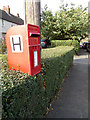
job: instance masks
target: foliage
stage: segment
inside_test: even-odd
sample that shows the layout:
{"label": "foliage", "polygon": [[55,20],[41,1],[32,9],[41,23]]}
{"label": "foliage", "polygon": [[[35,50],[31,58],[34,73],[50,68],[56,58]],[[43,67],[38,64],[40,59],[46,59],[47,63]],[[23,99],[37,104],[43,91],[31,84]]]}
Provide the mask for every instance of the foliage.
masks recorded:
{"label": "foliage", "polygon": [[8,56],[4,55],[2,58],[1,82],[2,86],[2,96],[3,112],[2,116],[4,120],[5,119],[9,120],[10,118],[14,119],[19,118],[23,119],[28,118],[42,118],[46,113],[47,109],[57,93],[59,89],[61,83],[68,69],[72,66],[73,58],[73,47],[57,47],[55,48],[45,49],[41,51],[42,60],[41,58],[42,62],[41,72],[33,77],[31,77],[28,75],[24,73],[18,71],[10,70],[8,69],[8,65],[3,65],[8,63],[6,61],[6,57]]}
{"label": "foliage", "polygon": [[79,6],[76,8],[72,6],[71,8],[68,8],[68,5],[64,6],[65,5],[61,6],[59,11],[54,14],[56,15],[53,15],[51,11],[45,6],[44,10],[42,11],[41,28],[41,34],[45,37],[49,38],[50,39],[56,40],[65,39],[69,39],[78,40],[80,42],[81,39],[86,37],[88,34],[88,13],[86,12],[86,8],[83,9],[82,6]]}
{"label": "foliage", "polygon": [[3,54],[5,53],[7,48],[6,47],[6,40],[3,38],[2,37],[0,44],[0,53]]}
{"label": "foliage", "polygon": [[53,26],[54,20],[54,18],[52,12],[49,10],[47,10],[48,8],[46,4],[44,8],[45,11],[42,11],[41,20],[41,36],[42,40],[44,38],[50,39],[53,34],[52,33]]}
{"label": "foliage", "polygon": [[51,43],[51,47],[62,46],[73,46],[74,48],[75,54],[78,54],[79,52],[79,50],[80,46],[78,41],[74,40],[52,40]]}

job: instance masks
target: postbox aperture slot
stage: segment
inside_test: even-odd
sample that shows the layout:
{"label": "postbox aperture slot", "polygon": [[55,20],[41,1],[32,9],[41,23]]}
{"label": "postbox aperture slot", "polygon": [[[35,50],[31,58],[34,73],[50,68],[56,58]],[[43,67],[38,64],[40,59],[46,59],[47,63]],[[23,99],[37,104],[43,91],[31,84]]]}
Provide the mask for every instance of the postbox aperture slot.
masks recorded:
{"label": "postbox aperture slot", "polygon": [[36,33],[30,32],[30,37],[39,37],[40,35],[40,33]]}

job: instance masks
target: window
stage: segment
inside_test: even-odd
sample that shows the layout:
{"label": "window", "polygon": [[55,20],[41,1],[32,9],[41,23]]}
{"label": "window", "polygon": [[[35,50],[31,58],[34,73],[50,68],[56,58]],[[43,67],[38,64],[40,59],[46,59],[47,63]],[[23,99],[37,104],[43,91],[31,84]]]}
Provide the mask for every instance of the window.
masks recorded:
{"label": "window", "polygon": [[11,24],[11,28],[12,27],[15,25]]}
{"label": "window", "polygon": [[2,21],[2,27],[6,26],[5,25],[5,21],[3,19]]}

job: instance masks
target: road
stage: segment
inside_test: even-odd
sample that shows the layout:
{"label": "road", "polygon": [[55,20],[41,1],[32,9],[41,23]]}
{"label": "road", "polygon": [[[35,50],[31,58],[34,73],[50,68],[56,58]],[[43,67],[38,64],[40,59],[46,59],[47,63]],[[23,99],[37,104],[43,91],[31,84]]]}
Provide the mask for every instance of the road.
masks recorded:
{"label": "road", "polygon": [[52,107],[53,107],[53,110],[49,112],[49,114],[45,117],[48,118],[88,118],[88,53],[84,50],[81,49],[80,51],[80,55],[78,56],[74,56],[74,60],[73,64],[74,64],[68,76],[65,80],[63,84],[62,92],[60,94],[55,102]]}

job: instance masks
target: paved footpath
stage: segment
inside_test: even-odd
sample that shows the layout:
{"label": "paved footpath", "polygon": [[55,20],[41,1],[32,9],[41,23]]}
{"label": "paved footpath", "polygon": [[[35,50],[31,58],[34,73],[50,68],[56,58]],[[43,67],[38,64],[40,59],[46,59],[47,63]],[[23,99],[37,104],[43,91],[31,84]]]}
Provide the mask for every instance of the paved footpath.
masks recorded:
{"label": "paved footpath", "polygon": [[72,69],[69,74],[69,75],[65,80],[63,84],[63,86],[62,91],[52,107],[53,107],[53,111],[49,112],[49,113],[46,118],[88,118],[88,53],[84,50],[80,50],[80,55],[78,56],[74,56],[74,65]]}

